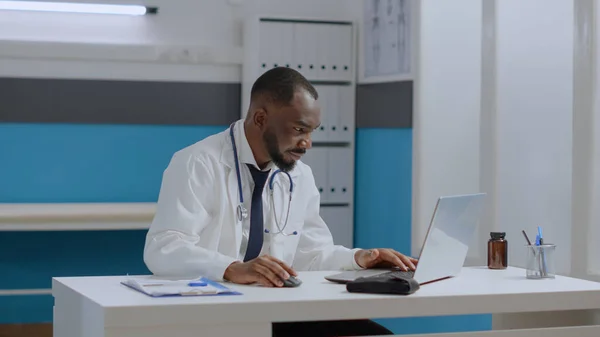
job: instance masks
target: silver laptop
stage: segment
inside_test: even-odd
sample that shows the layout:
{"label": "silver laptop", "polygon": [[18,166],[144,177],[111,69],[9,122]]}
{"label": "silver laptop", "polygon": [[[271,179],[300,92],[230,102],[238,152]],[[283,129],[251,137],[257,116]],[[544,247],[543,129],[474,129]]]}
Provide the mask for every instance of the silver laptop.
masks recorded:
{"label": "silver laptop", "polygon": [[421,285],[457,276],[464,265],[470,243],[484,208],[485,193],[464,195],[444,196],[439,198],[434,210],[426,237],[422,246],[415,272],[403,272],[399,269],[370,269],[355,271],[348,271],[324,277],[331,282],[346,283],[354,280],[359,277],[375,276],[384,273],[400,273],[407,277],[412,277]]}

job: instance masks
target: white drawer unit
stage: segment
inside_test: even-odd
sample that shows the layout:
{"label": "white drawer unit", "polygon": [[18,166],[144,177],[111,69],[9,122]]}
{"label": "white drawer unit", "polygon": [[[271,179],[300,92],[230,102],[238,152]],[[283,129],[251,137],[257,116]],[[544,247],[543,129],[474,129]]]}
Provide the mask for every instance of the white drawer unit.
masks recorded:
{"label": "white drawer unit", "polygon": [[315,87],[318,92],[321,109],[321,126],[312,134],[313,146],[301,160],[312,168],[317,187],[321,194],[321,215],[328,224],[336,242],[351,247],[353,234],[354,186],[354,170],[355,126],[356,59],[357,23],[350,19],[344,21],[308,18],[297,18],[250,15],[245,18],[244,31],[244,59],[242,73],[242,97],[241,116],[245,117],[249,105],[251,88],[255,80],[266,71],[275,67],[288,67],[296,70],[305,76]]}

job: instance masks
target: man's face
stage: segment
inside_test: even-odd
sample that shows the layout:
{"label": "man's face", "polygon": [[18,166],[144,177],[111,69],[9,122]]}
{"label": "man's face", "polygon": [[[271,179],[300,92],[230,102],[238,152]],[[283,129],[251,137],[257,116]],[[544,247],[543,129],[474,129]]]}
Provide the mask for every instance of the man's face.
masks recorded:
{"label": "man's face", "polygon": [[269,114],[269,121],[266,129],[263,134],[263,138],[264,144],[273,163],[278,166],[281,170],[286,172],[290,171],[295,167],[296,161],[300,159],[307,149],[312,147],[311,134],[320,124],[320,108],[317,101],[312,98],[309,93],[303,90],[298,90],[295,95],[293,100],[289,106],[277,106],[278,111],[273,111],[274,113]]}

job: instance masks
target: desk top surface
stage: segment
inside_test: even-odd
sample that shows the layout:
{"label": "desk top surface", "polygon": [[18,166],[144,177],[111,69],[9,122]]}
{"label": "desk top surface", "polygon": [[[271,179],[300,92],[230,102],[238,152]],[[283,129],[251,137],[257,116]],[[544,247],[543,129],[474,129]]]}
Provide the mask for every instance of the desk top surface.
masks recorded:
{"label": "desk top surface", "polygon": [[505,270],[490,270],[485,267],[465,267],[457,277],[424,285],[415,293],[407,296],[348,293],[343,285],[329,282],[323,278],[336,272],[299,272],[299,277],[304,283],[298,288],[270,288],[230,284],[225,285],[242,293],[242,295],[152,298],[120,284],[125,276],[79,277],[62,277],[53,279],[53,295],[58,298],[66,291],[93,302],[107,312],[121,313],[125,310],[135,309],[139,312],[157,309],[163,315],[170,310],[178,310],[178,320],[189,314],[189,318],[197,321],[199,312],[207,319],[207,310],[214,314],[213,319],[217,319],[219,314],[234,317],[236,309],[247,320],[259,320],[260,315],[269,315],[276,320],[304,317],[308,319],[322,317],[326,314],[331,318],[376,317],[406,317],[454,314],[589,309],[600,308],[600,283],[560,276],[554,279],[530,280],[525,278],[525,270],[518,268],[509,268]]}

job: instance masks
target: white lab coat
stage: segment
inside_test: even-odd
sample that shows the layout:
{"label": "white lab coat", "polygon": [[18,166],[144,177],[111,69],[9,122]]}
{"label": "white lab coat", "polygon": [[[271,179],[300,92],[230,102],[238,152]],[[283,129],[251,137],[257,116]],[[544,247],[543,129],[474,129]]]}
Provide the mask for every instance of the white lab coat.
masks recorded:
{"label": "white lab coat", "polygon": [[[242,260],[245,252],[241,245],[247,240],[250,215],[242,222],[237,220],[236,209],[239,203],[238,188],[233,149],[228,129],[198,142],[175,153],[164,173],[155,216],[148,231],[144,252],[144,260],[150,271],[156,275],[186,277],[204,276],[216,280],[223,280],[224,271],[233,261]],[[294,182],[293,196],[286,233],[297,231],[299,235],[264,234],[264,242],[261,255],[268,254],[285,262],[297,271],[312,270],[339,270],[360,269],[354,258],[355,249],[334,245],[330,231],[319,214],[320,198],[310,167],[299,161],[294,169],[289,172]],[[256,164],[243,130],[243,119],[235,123],[235,137],[240,165],[245,206],[250,214],[252,191],[254,182],[245,162]],[[282,228],[288,203],[289,187],[287,177],[281,173],[274,179],[275,207]],[[277,232],[267,182],[263,194],[264,228]]]}

